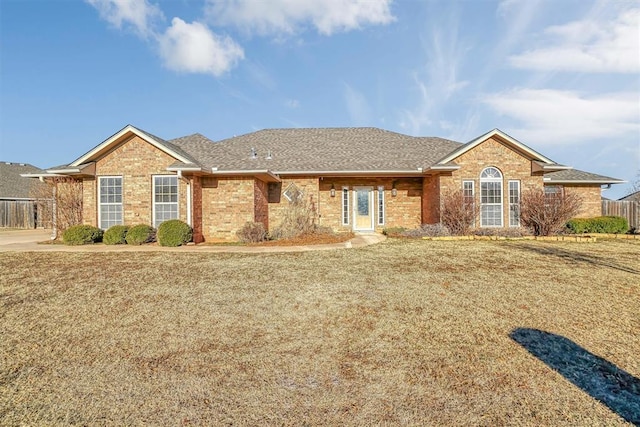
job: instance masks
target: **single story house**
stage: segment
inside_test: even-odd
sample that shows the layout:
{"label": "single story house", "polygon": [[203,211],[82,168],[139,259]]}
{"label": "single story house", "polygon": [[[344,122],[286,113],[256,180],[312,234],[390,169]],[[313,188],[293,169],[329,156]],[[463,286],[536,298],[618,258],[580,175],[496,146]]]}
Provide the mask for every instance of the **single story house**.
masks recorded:
{"label": "single story house", "polygon": [[50,203],[49,187],[44,183],[24,177],[23,174],[41,174],[45,172],[31,164],[1,161],[0,166],[0,227],[32,229],[38,227],[47,227],[51,226],[50,210],[46,210],[46,204]]}
{"label": "single story house", "polygon": [[84,223],[106,229],[113,225],[147,223],[156,227],[164,220],[178,218],[192,225],[196,242],[236,238],[235,233],[248,221],[262,222],[267,229],[278,224],[290,203],[301,196],[314,207],[319,225],[339,231],[380,231],[386,227],[414,228],[426,223],[439,223],[441,198],[454,190],[463,190],[465,197],[473,197],[480,207],[478,227],[504,227],[519,226],[518,206],[521,192],[530,188],[576,192],[583,198],[582,217],[598,216],[601,211],[601,187],[624,181],[581,171],[559,164],[496,128],[465,144],[437,137],[414,137],[376,128],[333,128],[267,129],[215,142],[198,133],[167,141],[129,124],[70,163],[28,176],[71,176],[82,182]]}

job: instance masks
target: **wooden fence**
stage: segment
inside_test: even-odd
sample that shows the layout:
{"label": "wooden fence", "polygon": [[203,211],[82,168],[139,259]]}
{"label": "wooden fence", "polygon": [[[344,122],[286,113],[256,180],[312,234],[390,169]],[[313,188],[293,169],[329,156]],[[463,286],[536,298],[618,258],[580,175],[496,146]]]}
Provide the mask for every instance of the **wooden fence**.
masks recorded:
{"label": "wooden fence", "polygon": [[[41,203],[39,204],[32,200],[0,200],[0,227],[31,229],[38,227],[51,228],[51,218],[49,218],[51,209]],[[50,200],[44,203],[50,204]]]}
{"label": "wooden fence", "polygon": [[607,216],[618,216],[626,218],[628,220],[630,228],[635,228],[636,230],[640,228],[640,202],[632,201],[618,201],[602,200],[602,215]]}

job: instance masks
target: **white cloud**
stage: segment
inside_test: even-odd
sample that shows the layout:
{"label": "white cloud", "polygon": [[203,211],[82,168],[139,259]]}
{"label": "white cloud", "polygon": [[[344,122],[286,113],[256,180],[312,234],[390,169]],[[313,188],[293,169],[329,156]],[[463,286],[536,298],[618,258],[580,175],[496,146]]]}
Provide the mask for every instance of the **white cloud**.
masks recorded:
{"label": "white cloud", "polygon": [[146,38],[154,33],[154,22],[159,19],[163,19],[164,15],[157,5],[150,3],[146,0],[85,0],[91,5],[99,11],[100,17],[119,29],[126,25],[130,25],[139,35]]}
{"label": "white cloud", "polygon": [[299,100],[295,99],[287,99],[285,102],[285,106],[292,109],[296,109],[300,107],[300,103]]}
{"label": "white cloud", "polygon": [[235,66],[238,61],[244,58],[243,48],[229,37],[216,35],[206,26],[198,22],[187,23],[179,18],[173,18],[172,24],[163,35],[159,37],[160,54],[167,68],[181,72],[204,73],[220,76]]}
{"label": "white cloud", "polygon": [[321,34],[330,35],[336,32],[358,29],[365,25],[387,24],[394,20],[390,10],[391,0],[236,0],[208,0],[205,10],[209,19],[219,25],[233,25],[250,32],[261,34],[294,33],[299,30],[302,26],[311,24]]}
{"label": "white cloud", "polygon": [[548,27],[544,32],[547,37],[543,42],[550,46],[537,48],[509,58],[510,63],[517,68],[540,70],[560,71],[634,73],[640,72],[640,9],[632,9],[621,12],[614,20],[600,20],[596,17],[568,23],[564,25]]}
{"label": "white cloud", "polygon": [[[454,9],[448,16],[437,16],[438,22],[428,26],[430,30],[429,34],[421,39],[424,49],[424,67],[412,73],[418,100],[417,104],[411,109],[406,109],[401,112],[401,119],[399,125],[408,132],[415,135],[423,135],[427,128],[444,123],[446,127],[450,129],[451,125],[445,118],[447,114],[446,109],[461,91],[469,85],[469,81],[460,79],[460,70],[469,48],[467,44],[459,40],[459,15]],[[440,130],[447,130],[440,127],[436,130],[428,130],[437,134]]]}
{"label": "white cloud", "polygon": [[351,86],[345,83],[344,97],[347,109],[349,113],[352,125],[355,126],[364,126],[371,125],[371,109],[364,95],[351,87]]}
{"label": "white cloud", "polygon": [[516,119],[522,125],[511,130],[518,138],[537,145],[554,145],[575,143],[590,140],[607,139],[637,134],[640,132],[640,106],[636,95],[632,93],[611,93],[588,97],[576,92],[545,89],[514,89],[485,97],[483,101],[500,114]]}

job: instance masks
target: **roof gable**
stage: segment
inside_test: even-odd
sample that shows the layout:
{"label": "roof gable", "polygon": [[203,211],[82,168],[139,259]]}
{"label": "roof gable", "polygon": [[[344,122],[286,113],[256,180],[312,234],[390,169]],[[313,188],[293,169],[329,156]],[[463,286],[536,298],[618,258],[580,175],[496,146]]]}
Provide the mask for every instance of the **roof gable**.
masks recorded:
{"label": "roof gable", "polygon": [[194,164],[195,162],[190,156],[178,147],[164,140],[137,128],[131,125],[128,125],[68,165],[74,169],[82,165],[96,160],[120,144],[126,141],[132,136],[137,136],[144,140],[156,148],[182,162],[188,164]]}
{"label": "roof gable", "polygon": [[491,138],[496,137],[516,151],[529,157],[534,161],[542,162],[546,164],[555,164],[554,161],[541,154],[496,128],[480,136],[465,144],[448,154],[437,162],[437,164],[445,164],[451,162],[458,157]]}

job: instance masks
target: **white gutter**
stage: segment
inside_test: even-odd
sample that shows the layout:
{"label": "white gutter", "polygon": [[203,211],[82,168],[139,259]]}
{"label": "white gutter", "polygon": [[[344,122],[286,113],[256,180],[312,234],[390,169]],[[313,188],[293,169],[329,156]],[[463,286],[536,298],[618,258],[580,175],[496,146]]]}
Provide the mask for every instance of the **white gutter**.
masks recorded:
{"label": "white gutter", "polygon": [[620,180],[566,180],[568,179],[562,180],[553,180],[552,178],[544,177],[543,180],[544,183],[571,184],[617,184],[625,183],[628,181]]}
{"label": "white gutter", "polygon": [[421,176],[425,174],[422,170],[414,169],[416,170],[388,170],[366,171],[347,170],[345,171],[294,171],[273,171],[274,174],[281,175],[313,175],[336,176],[346,176],[351,175],[355,176],[359,175],[366,176],[387,175],[391,176],[396,175],[402,175]]}

